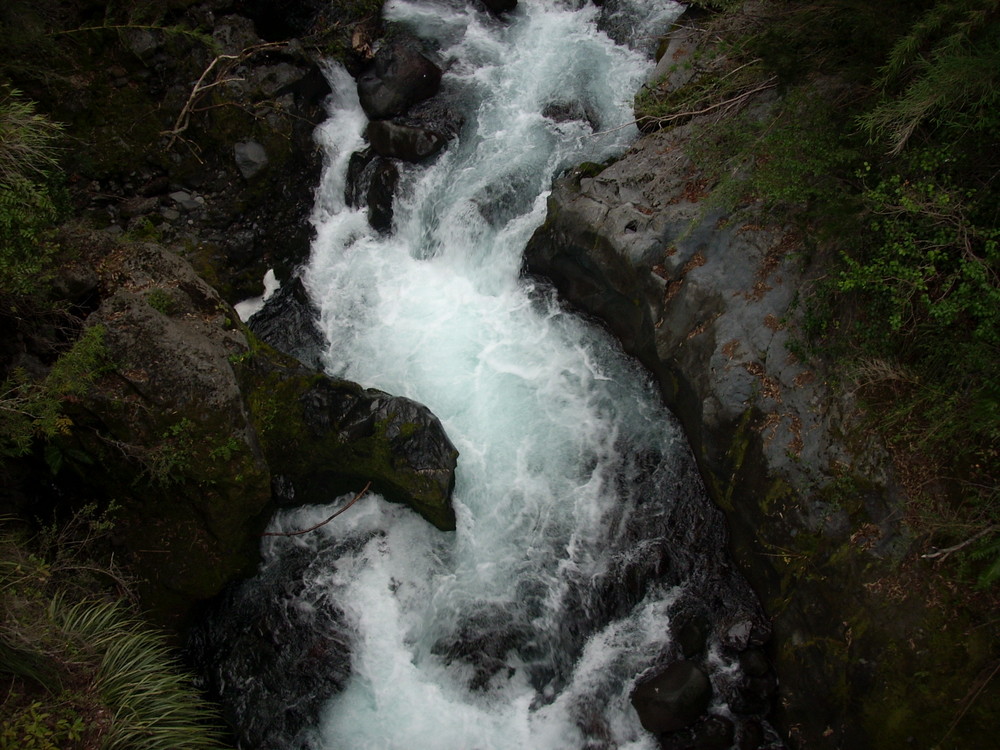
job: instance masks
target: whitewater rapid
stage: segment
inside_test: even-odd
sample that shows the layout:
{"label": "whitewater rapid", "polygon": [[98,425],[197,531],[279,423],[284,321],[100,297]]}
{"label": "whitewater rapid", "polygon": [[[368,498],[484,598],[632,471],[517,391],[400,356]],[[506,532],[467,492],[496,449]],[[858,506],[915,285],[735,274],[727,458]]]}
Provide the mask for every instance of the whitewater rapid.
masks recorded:
{"label": "whitewater rapid", "polygon": [[[629,590],[629,571],[654,569],[674,513],[673,504],[702,492],[678,426],[660,403],[649,380],[602,329],[566,312],[544,284],[520,276],[522,249],[543,217],[551,179],[575,164],[617,157],[635,136],[631,100],[653,64],[647,51],[614,42],[629,23],[653,38],[682,10],[669,0],[593,4],[525,0],[502,21],[470,3],[391,0],[385,19],[428,41],[445,69],[442,96],[465,113],[465,126],[434,163],[405,167],[396,199],[393,231],[385,236],[369,228],[364,211],[344,204],[346,170],[351,153],[364,148],[364,119],[350,75],[333,65],[328,72],[334,90],[329,117],[318,136],[327,160],[314,218],[317,235],[304,281],[321,314],[327,373],[423,402],[439,417],[460,453],[454,498],[458,526],[454,534],[437,531],[411,511],[372,495],[310,536],[271,541],[265,549],[270,565],[296,548],[337,548],[335,563],[310,573],[297,607],[327,603],[341,614],[350,653],[350,674],[342,691],[329,697],[310,741],[320,748],[515,750],[596,747],[653,748],[655,738],[641,729],[628,699],[635,677],[669,649],[670,608],[684,591],[684,582],[649,574]],[[302,528],[329,515],[329,506],[283,513],[271,523],[274,529]],[[581,116],[564,120],[543,114],[569,105]]]}

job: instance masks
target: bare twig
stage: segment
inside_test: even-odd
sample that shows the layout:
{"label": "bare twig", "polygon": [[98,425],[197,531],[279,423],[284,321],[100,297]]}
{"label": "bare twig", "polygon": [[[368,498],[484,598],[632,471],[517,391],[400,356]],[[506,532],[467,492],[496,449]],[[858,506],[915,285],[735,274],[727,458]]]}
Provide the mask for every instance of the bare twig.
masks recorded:
{"label": "bare twig", "polygon": [[981,530],[976,534],[964,541],[956,545],[931,553],[920,555],[924,559],[946,559],[949,555],[966,547],[983,537],[995,531],[998,527],[994,525]]}
{"label": "bare twig", "polygon": [[371,486],[370,480],[361,491],[345,506],[324,520],[306,529],[289,532],[266,532],[262,534],[263,537],[272,536],[288,537],[302,535],[318,528],[328,523],[336,517],[346,511],[364,495],[365,495]]}
{"label": "bare twig", "polygon": [[[171,148],[189,126],[192,113],[199,111],[195,106],[196,102],[210,89],[226,84],[239,82],[245,79],[226,76],[233,66],[257,54],[286,46],[287,42],[270,42],[244,48],[239,54],[220,54],[213,59],[198,78],[191,91],[174,124],[173,128],[162,134],[171,136],[166,147]],[[219,65],[219,71],[211,82],[205,83],[208,77]]]}
{"label": "bare twig", "polygon": [[761,85],[724,100],[712,104],[698,110],[679,112],[662,116],[646,116],[638,119],[641,121],[646,121],[661,125],[685,118],[706,114],[720,108],[732,109],[743,104],[748,99],[756,93],[773,88],[777,85],[777,79],[772,76]]}
{"label": "bare twig", "polygon": [[978,685],[974,684],[969,693],[964,700],[964,706],[954,719],[950,725],[947,732],[941,741],[943,743],[952,733],[955,728],[988,685],[993,678],[1000,672],[1000,663],[999,661],[992,671],[986,678],[981,680]]}

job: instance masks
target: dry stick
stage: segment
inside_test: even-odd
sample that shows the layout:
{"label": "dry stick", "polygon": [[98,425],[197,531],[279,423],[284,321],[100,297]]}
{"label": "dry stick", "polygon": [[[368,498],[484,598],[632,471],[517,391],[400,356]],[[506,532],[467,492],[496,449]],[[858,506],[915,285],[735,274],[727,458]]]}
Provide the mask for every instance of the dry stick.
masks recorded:
{"label": "dry stick", "polygon": [[188,127],[190,116],[190,110],[194,101],[206,87],[202,87],[202,83],[209,74],[221,60],[226,59],[232,60],[239,59],[239,55],[220,55],[215,57],[202,73],[194,85],[186,102],[182,108],[175,122],[173,130],[167,132],[171,137],[167,147],[169,149],[175,141]]}
{"label": "dry stick", "polygon": [[659,125],[665,124],[682,118],[695,116],[709,112],[720,107],[731,107],[741,104],[753,94],[776,87],[776,79],[772,77],[762,85],[726,100],[711,105],[703,109],[695,111],[680,112],[659,117],[651,116],[643,116],[614,128],[589,134],[589,137],[602,136],[644,122],[653,122]]}
{"label": "dry stick", "polygon": [[704,114],[720,107],[729,106],[736,104],[741,103],[754,94],[775,87],[777,84],[776,78],[772,77],[763,84],[751,90],[746,91],[736,96],[716,103],[699,110],[674,113],[674,114],[658,117],[650,116],[642,119],[650,120],[659,124],[669,122],[686,117],[691,117]]}
{"label": "dry stick", "polygon": [[931,553],[920,555],[924,559],[934,559],[939,558],[944,559],[952,553],[957,551],[973,543],[982,537],[996,530],[998,526],[991,526],[982,530],[968,539],[956,545]]}
{"label": "dry stick", "polygon": [[264,537],[271,536],[275,536],[288,537],[302,535],[323,526],[348,509],[362,497],[368,491],[371,486],[370,480],[361,491],[345,506],[326,519],[306,529],[290,532],[266,532],[260,535]]}
{"label": "dry stick", "polygon": [[251,46],[244,49],[237,55],[221,54],[215,57],[203,72],[195,83],[186,102],[176,120],[174,126],[171,130],[163,133],[171,137],[166,148],[171,148],[184,131],[188,128],[195,101],[208,89],[224,84],[242,81],[242,78],[223,78],[208,84],[202,85],[206,78],[220,61],[232,61],[245,60],[258,53],[278,48],[286,45],[286,42],[271,42]]}

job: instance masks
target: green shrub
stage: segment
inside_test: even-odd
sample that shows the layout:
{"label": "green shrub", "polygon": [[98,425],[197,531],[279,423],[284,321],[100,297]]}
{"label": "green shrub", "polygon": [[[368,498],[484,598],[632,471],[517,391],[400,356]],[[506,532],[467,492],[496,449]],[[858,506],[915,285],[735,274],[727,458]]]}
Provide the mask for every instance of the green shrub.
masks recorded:
{"label": "green shrub", "polygon": [[976,340],[990,346],[1000,345],[1000,229],[991,216],[996,194],[957,183],[947,167],[955,159],[948,147],[918,151],[910,160],[915,168],[889,174],[864,191],[864,200],[870,214],[868,240],[860,252],[844,256],[846,265],[839,282],[839,290],[864,292],[870,306],[893,332],[908,338],[942,335],[953,328],[964,339]]}
{"label": "green shrub", "polygon": [[49,270],[55,247],[51,237],[51,231],[60,213],[52,185],[57,170],[56,157],[56,143],[61,128],[36,112],[33,105],[13,89],[0,89],[0,296],[37,294]]}
{"label": "green shrub", "polygon": [[43,381],[35,382],[22,372],[16,372],[0,386],[0,456],[17,456],[29,453],[36,439],[49,440],[68,433],[73,423],[63,410],[64,402],[83,394],[95,380],[111,368],[104,342],[104,329],[100,326],[93,326],[86,329],[70,349],[58,358]]}

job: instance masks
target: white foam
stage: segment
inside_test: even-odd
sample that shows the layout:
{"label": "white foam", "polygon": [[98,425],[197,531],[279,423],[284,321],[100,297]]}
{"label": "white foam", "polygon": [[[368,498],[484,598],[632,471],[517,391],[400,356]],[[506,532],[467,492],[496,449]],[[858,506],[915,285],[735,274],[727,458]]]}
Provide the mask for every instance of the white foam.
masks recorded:
{"label": "white foam", "polygon": [[[635,449],[663,450],[675,436],[649,382],[600,330],[578,320],[519,277],[521,248],[544,217],[545,195],[554,175],[565,166],[618,153],[635,133],[626,127],[595,137],[586,123],[556,123],[540,115],[548,104],[582,100],[608,130],[631,120],[631,99],[650,63],[595,30],[596,7],[524,1],[504,24],[460,3],[391,1],[387,16],[441,42],[442,58],[453,60],[444,83],[472,108],[466,127],[434,164],[404,172],[392,236],[379,236],[367,227],[363,213],[343,206],[344,174],[350,153],[359,146],[364,117],[339,71],[331,120],[321,130],[329,161],[314,218],[318,235],[304,281],[321,310],[321,326],[331,342],[325,359],[330,372],[424,402],[439,416],[460,452],[455,497],[458,531],[442,535],[409,511],[371,496],[322,531],[348,535],[368,525],[381,530],[321,584],[344,610],[355,632],[351,682],[327,706],[321,731],[327,747],[491,750],[582,747],[581,707],[597,693],[605,704],[596,717],[619,747],[650,748],[627,705],[628,687],[643,657],[663,646],[667,592],[655,591],[632,616],[597,630],[571,675],[537,693],[530,676],[540,666],[511,651],[507,664],[479,691],[467,687],[473,667],[435,647],[469,614],[497,608],[531,623],[540,659],[557,646],[570,579],[598,575],[610,517],[622,512],[615,490],[622,438]],[[303,510],[276,523],[295,526],[327,510]]]}

